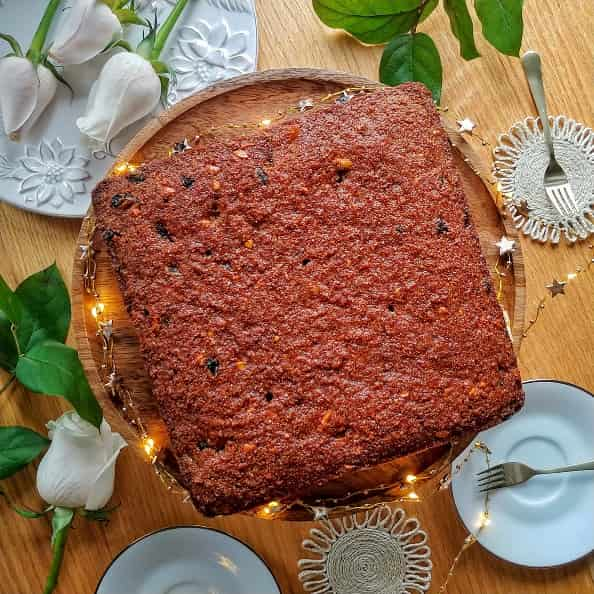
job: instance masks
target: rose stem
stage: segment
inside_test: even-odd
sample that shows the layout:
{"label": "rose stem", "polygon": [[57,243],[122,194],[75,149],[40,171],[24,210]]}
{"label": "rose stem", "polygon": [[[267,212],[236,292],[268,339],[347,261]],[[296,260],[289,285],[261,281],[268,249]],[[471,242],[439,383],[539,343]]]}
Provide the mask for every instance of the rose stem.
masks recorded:
{"label": "rose stem", "polygon": [[43,48],[49,29],[56,11],[62,0],[50,0],[46,8],[42,18],[34,35],[29,49],[26,55],[32,62],[36,64],[40,61]]}
{"label": "rose stem", "polygon": [[167,18],[157,32],[154,45],[150,57],[152,61],[158,60],[170,34],[183,10],[188,2],[188,0],[179,0]]}
{"label": "rose stem", "polygon": [[54,552],[49,574],[45,586],[43,594],[51,594],[54,590],[57,584],[59,573],[63,558],[65,546],[69,530],[70,530],[70,524],[61,529],[56,536],[54,547]]}

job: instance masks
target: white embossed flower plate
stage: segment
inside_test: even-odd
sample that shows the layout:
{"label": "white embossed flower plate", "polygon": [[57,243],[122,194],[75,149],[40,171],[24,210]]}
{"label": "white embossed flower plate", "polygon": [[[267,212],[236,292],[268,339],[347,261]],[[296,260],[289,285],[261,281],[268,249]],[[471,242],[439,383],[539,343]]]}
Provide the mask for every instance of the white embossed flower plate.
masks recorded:
{"label": "white embossed flower plate", "polygon": [[[0,199],[17,207],[47,215],[65,217],[83,217],[89,207],[91,190],[110,168],[114,158],[101,152],[94,152],[75,126],[75,119],[84,112],[88,91],[108,56],[100,56],[85,64],[66,67],[63,74],[75,90],[74,100],[61,84],[55,99],[32,129],[23,135],[19,143],[10,142],[0,125]],[[254,0],[196,0],[189,3],[170,39],[162,57],[173,67],[176,79],[170,90],[167,101],[172,104],[214,82],[256,70],[258,41]],[[47,0],[2,0],[0,4],[0,30],[16,37],[27,48]],[[136,0],[146,17],[156,9],[161,22],[175,0]],[[146,117],[120,134],[111,145],[115,155],[146,122]],[[142,28],[130,27],[124,36],[134,44],[140,40]],[[0,57],[9,50],[0,39]],[[63,9],[69,5],[69,0],[63,0]]]}

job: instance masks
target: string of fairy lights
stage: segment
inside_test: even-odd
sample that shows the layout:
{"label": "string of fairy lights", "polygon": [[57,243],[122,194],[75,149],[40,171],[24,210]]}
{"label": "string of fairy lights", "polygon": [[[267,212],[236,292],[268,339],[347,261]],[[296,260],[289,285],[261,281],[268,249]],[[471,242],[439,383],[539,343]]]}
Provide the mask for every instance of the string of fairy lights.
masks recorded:
{"label": "string of fairy lights", "polygon": [[[83,287],[91,303],[90,313],[96,324],[96,333],[100,342],[102,355],[99,374],[110,397],[139,435],[140,445],[159,478],[168,490],[179,493],[185,501],[190,501],[190,496],[162,461],[164,450],[148,432],[136,407],[132,393],[126,387],[118,369],[115,355],[114,326],[96,287],[97,271],[94,222],[91,216],[85,220],[87,232],[86,243],[80,245]],[[483,453],[487,469],[490,465],[490,450],[483,441],[475,441],[468,449],[464,458],[451,467],[453,446],[441,465],[417,475],[409,474],[402,480],[389,485],[379,485],[376,489],[349,493],[347,500],[359,495],[383,494],[396,489],[402,496],[390,497],[391,502],[418,502],[425,501],[449,488],[453,478],[476,453]],[[315,520],[326,518],[329,514],[356,513],[374,507],[377,503],[352,505],[339,499],[308,501],[299,500],[288,503],[271,501],[254,511],[257,517],[272,519],[279,516],[294,506],[300,506],[308,511]],[[317,100],[306,98],[273,117],[267,117],[255,124],[229,124],[204,130],[204,134],[215,134],[221,130],[265,128],[290,115],[305,112],[329,101],[345,103],[356,94],[378,90],[372,87],[355,87],[327,94]],[[496,296],[501,307],[511,337],[511,323],[504,305],[506,283],[513,282],[513,256],[516,241],[504,236],[495,244],[500,252],[492,270],[496,281]],[[537,308],[521,335],[524,339],[537,322],[548,300],[565,293],[565,288],[594,266],[594,256],[560,280],[555,279],[546,287],[551,294],[539,300]],[[438,592],[444,594],[459,562],[466,550],[476,542],[480,534],[492,521],[489,510],[489,494],[487,493],[476,523],[476,530],[468,534],[454,559]],[[482,146],[491,146],[475,132],[476,125],[468,118],[457,120],[459,137],[477,139]],[[421,497],[417,492],[417,485],[441,476],[437,487],[429,497]],[[501,215],[503,202],[498,195],[496,182],[472,168],[490,188],[493,198]],[[114,166],[112,174],[124,175],[136,172],[139,165],[123,162]],[[192,149],[190,141],[186,137],[170,149],[169,155]],[[201,140],[198,135],[193,142]]]}

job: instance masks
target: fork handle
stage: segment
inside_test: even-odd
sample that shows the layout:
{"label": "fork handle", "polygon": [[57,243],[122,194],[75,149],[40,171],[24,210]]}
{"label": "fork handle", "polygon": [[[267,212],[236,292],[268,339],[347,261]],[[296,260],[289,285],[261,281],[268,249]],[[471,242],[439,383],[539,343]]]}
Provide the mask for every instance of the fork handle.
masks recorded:
{"label": "fork handle", "polygon": [[547,470],[538,470],[534,473],[540,475],[545,474],[551,474],[569,472],[579,471],[586,470],[594,470],[594,461],[581,464],[563,467],[556,468]]}
{"label": "fork handle", "polygon": [[524,70],[534,102],[537,108],[542,125],[545,142],[549,152],[550,157],[554,159],[553,143],[547,111],[542,74],[540,55],[534,51],[527,51],[522,57],[522,62]]}

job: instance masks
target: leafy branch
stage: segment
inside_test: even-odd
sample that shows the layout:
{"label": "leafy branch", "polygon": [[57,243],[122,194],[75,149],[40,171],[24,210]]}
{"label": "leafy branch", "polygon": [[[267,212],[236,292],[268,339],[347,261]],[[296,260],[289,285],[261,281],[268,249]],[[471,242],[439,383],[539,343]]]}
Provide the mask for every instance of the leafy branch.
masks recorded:
{"label": "leafy branch", "polygon": [[[440,101],[443,75],[440,55],[433,41],[427,34],[418,32],[417,28],[432,14],[439,4],[439,0],[313,0],[313,7],[320,20],[329,27],[344,30],[363,43],[376,45],[386,44],[380,63],[379,74],[380,81],[392,86],[409,81],[423,82],[431,91],[435,102]],[[483,37],[501,53],[512,56],[519,56],[523,32],[523,0],[474,0],[474,9],[481,24]],[[480,56],[475,44],[473,21],[466,0],[442,0],[443,7],[449,19],[450,27],[459,44],[461,58],[471,60]]]}
{"label": "leafy branch", "polygon": [[[55,264],[25,279],[13,292],[0,275],[0,367],[10,374],[0,385],[0,394],[5,393],[16,380],[32,392],[63,397],[70,402],[80,416],[99,429],[102,419],[102,411],[90,388],[77,352],[65,344],[71,317],[70,302],[66,287]],[[50,443],[46,438],[25,427],[0,427],[0,479],[7,478],[36,458]]]}

